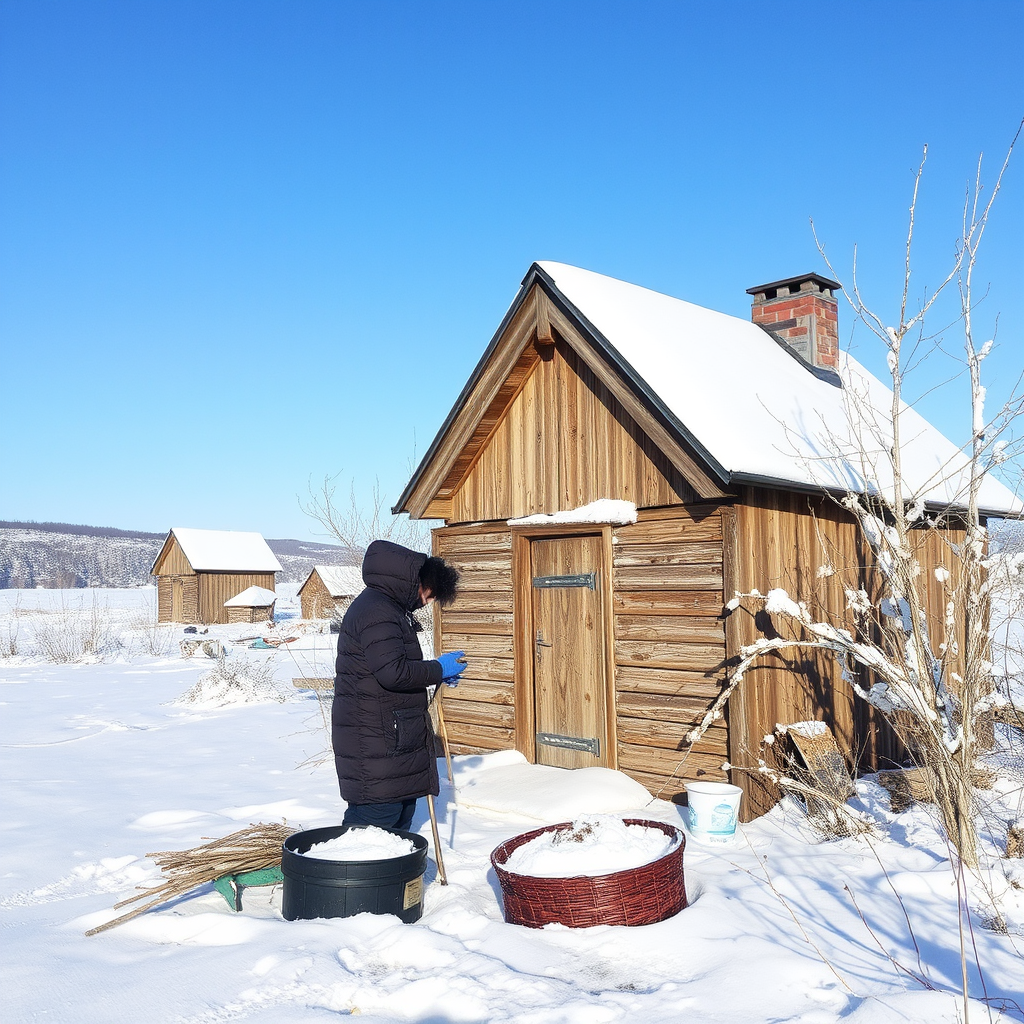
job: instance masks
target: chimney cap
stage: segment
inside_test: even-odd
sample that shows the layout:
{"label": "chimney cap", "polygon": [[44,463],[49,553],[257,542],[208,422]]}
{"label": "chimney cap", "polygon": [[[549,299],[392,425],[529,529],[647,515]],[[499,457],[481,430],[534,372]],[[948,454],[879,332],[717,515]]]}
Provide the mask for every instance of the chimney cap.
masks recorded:
{"label": "chimney cap", "polygon": [[792,286],[799,286],[806,282],[813,282],[819,291],[828,289],[833,292],[843,289],[840,283],[815,273],[810,273],[776,281],[746,289],[746,294],[755,295],[764,292],[766,300],[774,298],[780,288],[787,287],[792,293]]}

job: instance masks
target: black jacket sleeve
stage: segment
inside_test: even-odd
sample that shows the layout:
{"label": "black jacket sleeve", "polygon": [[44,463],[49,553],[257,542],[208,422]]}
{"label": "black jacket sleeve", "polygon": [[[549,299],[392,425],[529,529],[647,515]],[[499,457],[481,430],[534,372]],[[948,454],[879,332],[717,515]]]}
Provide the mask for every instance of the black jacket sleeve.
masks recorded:
{"label": "black jacket sleeve", "polygon": [[363,653],[368,668],[383,689],[399,692],[423,690],[441,683],[443,670],[436,660],[427,661],[410,657],[400,622],[384,620],[366,627],[362,635]]}

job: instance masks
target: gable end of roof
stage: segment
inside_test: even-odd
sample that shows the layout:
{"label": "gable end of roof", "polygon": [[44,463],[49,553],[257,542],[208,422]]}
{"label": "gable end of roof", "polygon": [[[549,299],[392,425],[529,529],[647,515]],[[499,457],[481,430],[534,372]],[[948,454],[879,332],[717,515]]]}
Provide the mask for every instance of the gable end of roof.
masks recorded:
{"label": "gable end of roof", "polygon": [[558,288],[553,279],[536,262],[531,269],[542,283],[550,299],[574,324],[580,332],[600,351],[619,374],[658,416],[671,431],[684,440],[685,444],[695,452],[723,488],[727,488],[732,480],[730,474],[669,408],[646,380],[641,377],[609,340],[595,326]]}
{"label": "gable end of roof", "polygon": [[534,285],[539,285],[555,307],[610,365],[670,433],[678,437],[708,469],[710,477],[724,489],[730,485],[730,475],[700,442],[671,411],[653,389],[634,369],[608,340],[562,292],[551,276],[535,261],[523,279],[515,297],[464,387],[414,473],[391,511],[396,515],[404,512],[422,477],[441,447],[448,432],[467,402],[507,329],[520,310]]}

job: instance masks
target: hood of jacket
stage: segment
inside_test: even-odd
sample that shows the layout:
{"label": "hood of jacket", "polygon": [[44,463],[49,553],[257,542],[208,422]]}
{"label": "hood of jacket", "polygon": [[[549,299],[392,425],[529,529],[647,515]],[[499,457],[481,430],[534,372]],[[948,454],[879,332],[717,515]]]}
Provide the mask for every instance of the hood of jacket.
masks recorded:
{"label": "hood of jacket", "polygon": [[362,565],[363,580],[366,585],[387,595],[409,612],[419,607],[419,573],[427,557],[424,553],[415,551],[385,540],[376,540],[369,545],[365,553]]}

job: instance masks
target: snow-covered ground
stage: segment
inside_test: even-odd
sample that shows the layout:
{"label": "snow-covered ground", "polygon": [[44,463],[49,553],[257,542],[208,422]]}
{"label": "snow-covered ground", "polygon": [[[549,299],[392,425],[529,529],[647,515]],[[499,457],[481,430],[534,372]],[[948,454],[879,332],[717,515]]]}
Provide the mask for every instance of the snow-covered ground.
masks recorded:
{"label": "snow-covered ground", "polygon": [[[567,806],[682,824],[677,806],[645,800],[620,776],[577,784],[578,774],[524,766],[514,754],[457,758],[462,800],[446,784],[437,803],[449,886],[436,885],[431,861],[423,918],[410,926],[388,916],[285,922],[279,888],[247,889],[239,915],[210,886],[92,938],[83,933],[114,916],[113,903],[160,879],[146,852],[192,847],[259,821],[286,821],[297,830],[339,823],[342,811],[320,702],[312,693],[292,688],[292,677],[331,675],[334,637],[310,630],[274,652],[228,644],[224,670],[267,683],[250,691],[262,699],[231,705],[181,700],[217,663],[204,656],[180,658],[181,627],[152,628],[153,591],[0,591],[0,746],[3,776],[0,906],[4,924],[2,1020],[101,1024],[331,1021],[346,1013],[381,1022],[519,1022],[523,1024],[597,1024],[601,1022],[784,1022],[877,1024],[963,1020],[955,881],[945,846],[927,806],[892,815],[886,794],[871,780],[860,781],[854,805],[876,822],[873,836],[822,843],[792,801],[745,827],[735,847],[704,849],[691,840],[684,855],[689,907],[671,920],[642,928],[527,929],[504,923],[489,852],[499,843],[544,821],[564,820]],[[983,881],[970,881],[975,907],[966,936],[971,992],[970,1020],[1024,1020],[1024,860],[1002,858],[1007,822],[1023,817],[1024,762],[1018,747],[986,801]],[[101,637],[100,649],[66,665],[43,659],[47,625],[72,623]],[[295,598],[284,595],[275,634],[299,633]],[[270,632],[258,626],[212,627],[208,636],[226,639]],[[422,802],[413,827],[429,839],[430,829]],[[998,912],[1006,927],[989,927]]]}

